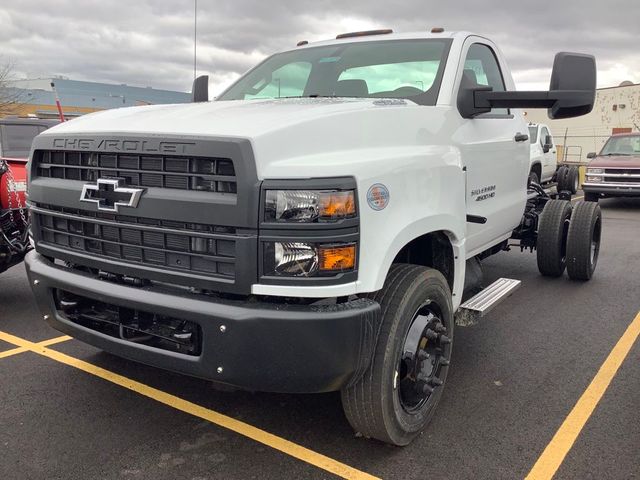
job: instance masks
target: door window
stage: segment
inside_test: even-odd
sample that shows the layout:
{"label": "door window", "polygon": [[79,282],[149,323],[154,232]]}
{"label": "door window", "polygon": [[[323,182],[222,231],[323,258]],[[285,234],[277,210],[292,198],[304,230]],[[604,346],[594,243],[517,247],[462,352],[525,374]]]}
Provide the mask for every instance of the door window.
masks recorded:
{"label": "door window", "polygon": [[[547,136],[550,136],[550,134],[547,128],[545,127],[544,126],[541,130],[541,134],[540,141],[541,145],[544,146]],[[551,146],[553,146],[553,141],[551,138]]]}
{"label": "door window", "polygon": [[[474,79],[477,85],[484,86],[489,86],[493,88],[493,91],[505,91],[505,86],[502,74],[496,57],[493,51],[489,46],[479,43],[475,43],[470,46],[465,60],[464,67],[465,71]],[[506,115],[509,113],[508,109],[500,108],[495,108],[491,110],[491,114],[497,114]]]}

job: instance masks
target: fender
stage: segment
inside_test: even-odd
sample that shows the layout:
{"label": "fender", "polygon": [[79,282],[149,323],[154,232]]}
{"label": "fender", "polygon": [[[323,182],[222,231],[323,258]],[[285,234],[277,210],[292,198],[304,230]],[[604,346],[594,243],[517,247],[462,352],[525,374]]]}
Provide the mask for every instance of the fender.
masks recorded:
{"label": "fender", "polygon": [[382,288],[388,272],[394,260],[402,248],[414,240],[429,233],[441,232],[448,236],[453,251],[454,263],[454,279],[452,292],[454,308],[458,307],[461,301],[464,284],[466,251],[464,237],[464,226],[460,225],[459,219],[451,215],[437,215],[423,218],[403,228],[393,239],[384,258],[380,263],[380,267],[372,291],[376,291]]}

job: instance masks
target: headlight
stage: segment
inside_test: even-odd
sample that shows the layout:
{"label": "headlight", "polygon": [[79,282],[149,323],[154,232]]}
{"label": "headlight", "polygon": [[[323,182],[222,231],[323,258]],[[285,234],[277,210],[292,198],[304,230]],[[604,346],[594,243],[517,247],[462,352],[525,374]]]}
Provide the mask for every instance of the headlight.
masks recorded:
{"label": "headlight", "polygon": [[595,183],[602,182],[604,181],[602,176],[593,176],[587,175],[586,177],[586,181],[589,182],[593,182]]}
{"label": "headlight", "polygon": [[330,190],[267,190],[265,201],[265,220],[269,222],[287,222],[300,223],[333,222],[349,218],[356,217],[355,194],[353,190],[340,191]]}
{"label": "headlight", "polygon": [[604,169],[602,168],[587,168],[587,172],[586,172],[589,176],[589,174],[600,175],[604,173]]}
{"label": "headlight", "polygon": [[265,244],[264,254],[265,258],[265,274],[271,276],[307,277],[325,274],[335,274],[354,270],[356,262],[356,243],[323,244],[296,242],[270,242]]}

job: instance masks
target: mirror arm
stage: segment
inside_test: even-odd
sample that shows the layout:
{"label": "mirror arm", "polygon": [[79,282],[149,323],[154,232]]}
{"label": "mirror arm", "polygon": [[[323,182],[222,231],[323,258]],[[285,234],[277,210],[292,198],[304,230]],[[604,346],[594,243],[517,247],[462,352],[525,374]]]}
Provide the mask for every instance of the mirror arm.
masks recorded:
{"label": "mirror arm", "polygon": [[557,101],[562,100],[564,105],[572,104],[578,106],[588,101],[593,98],[594,92],[587,90],[554,90],[550,91],[509,91],[505,92],[487,91],[474,91],[474,103],[477,108],[553,108]]}

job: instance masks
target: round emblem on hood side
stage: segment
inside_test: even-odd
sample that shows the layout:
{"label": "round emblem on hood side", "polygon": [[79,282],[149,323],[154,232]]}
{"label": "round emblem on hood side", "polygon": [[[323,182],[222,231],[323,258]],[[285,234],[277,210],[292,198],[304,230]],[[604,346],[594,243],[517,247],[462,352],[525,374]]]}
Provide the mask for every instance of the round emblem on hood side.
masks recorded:
{"label": "round emblem on hood side", "polygon": [[388,205],[390,198],[389,191],[385,185],[377,183],[370,187],[367,193],[367,202],[370,207],[374,210],[379,211],[384,209]]}

